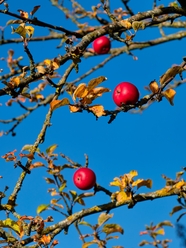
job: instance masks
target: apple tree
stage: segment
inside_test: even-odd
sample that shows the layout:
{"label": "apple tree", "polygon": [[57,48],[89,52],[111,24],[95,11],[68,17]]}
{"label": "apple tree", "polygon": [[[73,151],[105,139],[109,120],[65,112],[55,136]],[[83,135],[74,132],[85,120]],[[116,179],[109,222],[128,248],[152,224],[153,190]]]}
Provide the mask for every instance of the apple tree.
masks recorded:
{"label": "apple tree", "polygon": [[22,1],[0,0],[0,83],[0,113],[1,165],[0,180],[1,184],[0,199],[0,247],[34,248],[39,247],[111,247],[116,248],[140,246],[153,247],[174,247],[181,243],[186,248],[186,235],[183,221],[186,207],[186,183],[184,176],[186,169],[184,165],[185,121],[183,117],[185,106],[185,85],[186,56],[185,52],[186,4],[185,0],[171,2],[167,0],[132,1],[128,0],[115,1],[107,0],[88,1],[78,0]]}

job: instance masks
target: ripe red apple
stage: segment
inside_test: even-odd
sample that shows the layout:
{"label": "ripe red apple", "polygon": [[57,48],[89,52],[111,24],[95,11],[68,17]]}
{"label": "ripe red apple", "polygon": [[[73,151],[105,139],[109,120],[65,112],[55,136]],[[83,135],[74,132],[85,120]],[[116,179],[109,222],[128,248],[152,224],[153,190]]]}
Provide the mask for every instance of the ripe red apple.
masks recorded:
{"label": "ripe red apple", "polygon": [[100,54],[104,54],[108,53],[111,47],[111,43],[109,39],[109,38],[106,37],[106,36],[102,36],[98,38],[93,41],[93,48],[95,52],[95,53]]}
{"label": "ripe red apple", "polygon": [[113,95],[113,99],[116,105],[120,107],[123,105],[121,104],[134,104],[138,101],[139,97],[139,92],[136,86],[128,82],[123,82],[119,84],[118,84],[114,90]]}
{"label": "ripe red apple", "polygon": [[91,169],[83,167],[84,168],[81,168],[77,169],[73,176],[73,181],[77,188],[81,189],[82,190],[88,190],[95,186],[96,181],[96,177],[95,173]]}

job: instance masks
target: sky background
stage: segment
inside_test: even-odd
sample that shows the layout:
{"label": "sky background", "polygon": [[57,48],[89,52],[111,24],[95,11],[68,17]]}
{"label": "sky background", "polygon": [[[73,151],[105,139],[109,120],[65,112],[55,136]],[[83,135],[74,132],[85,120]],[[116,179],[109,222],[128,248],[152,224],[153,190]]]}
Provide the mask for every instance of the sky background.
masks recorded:
{"label": "sky background", "polygon": [[[58,108],[54,113],[51,121],[52,125],[47,131],[45,142],[39,147],[42,152],[52,144],[58,144],[57,153],[62,152],[76,162],[84,164],[84,153],[89,155],[89,167],[95,171],[98,183],[110,190],[116,191],[117,187],[110,187],[109,184],[114,178],[136,169],[139,174],[138,178],[153,179],[153,189],[142,188],[137,192],[148,192],[157,190],[165,186],[165,181],[162,177],[162,174],[174,179],[177,171],[181,171],[182,167],[186,166],[185,159],[186,139],[185,96],[186,86],[177,87],[173,108],[166,99],[159,103],[154,103],[141,114],[122,113],[117,116],[116,120],[108,124],[109,117],[102,117],[97,122],[92,114],[83,113],[71,114],[67,107]],[[104,68],[100,69],[81,81],[87,83],[93,78],[103,75],[109,79],[101,85],[111,89],[111,93],[105,94],[94,103],[101,104],[108,110],[115,110],[116,106],[112,99],[112,93],[116,85],[124,81],[129,81],[137,86],[141,97],[149,93],[144,89],[153,79],[158,81],[161,75],[174,64],[180,64],[185,55],[185,39],[174,41],[138,51],[132,51],[139,60],[134,60],[131,55],[123,54],[108,63]],[[122,225],[125,232],[118,240],[110,241],[107,246],[121,245],[127,248],[133,248],[138,247],[139,242],[148,237],[139,235],[140,231],[145,230],[145,226],[152,222],[156,224],[165,220],[170,220],[174,225],[178,214],[170,218],[169,214],[174,206],[178,205],[175,197],[160,199],[151,202],[143,202],[136,205],[133,209],[129,209],[125,206],[112,211],[114,218],[108,222]],[[36,216],[37,205],[50,203],[51,197],[47,190],[53,186],[45,183],[44,177],[48,176],[44,168],[34,169],[26,179],[19,195],[17,211],[22,215]],[[39,133],[49,106],[36,110],[15,129],[16,137],[3,135],[0,139],[0,156],[15,149],[20,153],[22,147],[27,144],[33,144]],[[17,13],[18,8],[29,12],[37,5],[42,5],[36,14],[38,19],[54,25],[62,26],[71,30],[77,30],[71,21],[66,19],[61,11],[51,5],[50,1],[37,0],[27,1],[21,0],[17,1],[9,0],[10,12]],[[54,58],[60,54],[65,54],[64,45],[61,49],[56,48],[60,41],[54,40],[43,42],[29,42],[29,48],[36,62]],[[14,170],[12,162],[7,163],[0,159],[0,175],[4,176],[0,181],[1,192],[7,184],[8,186],[7,196],[11,193],[21,171],[20,167]],[[82,60],[79,66],[79,73],[72,72],[68,80],[69,82],[74,80],[97,64],[103,61],[108,55],[104,55]],[[60,234],[57,238],[60,242],[59,246],[64,248],[76,246],[81,247],[82,242],[78,239],[78,234],[72,225],[68,235]],[[11,108],[5,105],[9,97],[5,96],[0,98],[0,119],[8,119],[24,113],[15,103]],[[28,64],[28,60],[21,43],[0,46],[0,57],[7,57],[7,52],[10,48],[15,50],[15,58],[23,56],[22,64]],[[160,37],[159,29],[151,28],[137,33],[134,41],[145,41]],[[152,9],[153,1],[149,0],[134,1],[130,0],[130,6],[135,13]],[[95,197],[85,199],[86,207],[109,202],[109,198],[102,193],[98,193]],[[167,227],[165,238],[172,239],[169,248],[180,247],[180,241],[176,235],[175,228]],[[68,186],[65,190],[77,190],[78,194],[83,192],[76,189],[72,182],[73,170],[64,170],[64,176],[68,181]],[[47,210],[40,215],[45,218],[50,215],[54,216],[55,223],[65,217]],[[100,3],[95,0],[87,1],[81,0],[79,1],[86,9],[91,10],[91,6]],[[48,34],[48,28],[35,27],[34,37]],[[20,38],[18,34],[11,34],[11,28],[9,25],[5,30],[5,39]],[[12,17],[0,14],[0,26],[4,26]],[[96,225],[98,215],[91,215],[84,220]],[[110,2],[112,9],[122,7],[122,3],[118,0]],[[6,62],[1,59],[0,68],[4,69],[3,73],[7,73]],[[0,130],[8,130],[12,125],[0,124]],[[122,43],[114,41],[111,47],[121,47]],[[59,157],[55,165],[61,165],[66,162]],[[61,76],[69,63],[60,68],[59,72]],[[169,1],[163,0],[158,3],[168,7]],[[83,234],[92,232],[87,228],[81,227]],[[80,211],[83,206],[77,205],[73,211]],[[168,28],[164,30],[166,34],[176,31]],[[70,7],[70,1],[65,0],[64,4]],[[0,213],[0,218],[5,219],[4,213]],[[37,87],[35,82],[31,87]],[[48,87],[48,92],[54,92]],[[36,161],[41,161],[36,155]],[[182,73],[185,79],[186,73]],[[184,216],[181,223],[185,221]]]}

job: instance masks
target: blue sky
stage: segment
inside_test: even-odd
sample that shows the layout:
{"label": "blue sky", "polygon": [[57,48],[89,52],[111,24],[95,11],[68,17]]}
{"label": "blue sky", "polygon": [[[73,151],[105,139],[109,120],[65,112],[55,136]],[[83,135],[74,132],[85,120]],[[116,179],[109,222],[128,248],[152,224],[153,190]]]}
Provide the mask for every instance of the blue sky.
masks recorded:
{"label": "blue sky", "polygon": [[[53,144],[58,144],[57,152],[61,152],[78,162],[84,164],[84,153],[89,155],[89,167],[95,171],[98,183],[111,190],[117,190],[108,185],[114,178],[127,173],[131,170],[137,170],[140,178],[149,178],[153,180],[153,186],[151,190],[143,188],[138,192],[150,192],[164,187],[165,183],[162,174],[174,179],[176,174],[185,164],[185,142],[186,138],[185,127],[186,122],[185,113],[185,84],[178,88],[173,107],[164,98],[162,102],[153,104],[141,114],[120,113],[112,124],[108,124],[108,117],[103,117],[96,121],[93,115],[85,113],[71,114],[66,106],[55,111],[52,120],[52,125],[47,131],[45,141],[40,147],[41,152]],[[174,64],[180,64],[184,55],[185,39],[174,41],[138,51],[133,51],[134,55],[138,57],[137,61],[127,54],[123,54],[111,61],[105,66],[81,81],[87,83],[93,78],[103,75],[109,79],[101,85],[113,90],[118,83],[128,81],[138,86],[141,98],[148,93],[144,88],[154,79],[158,80],[163,73]],[[138,243],[146,237],[142,237],[138,234],[145,229],[145,224],[156,223],[165,220],[171,220],[174,225],[177,215],[170,218],[169,214],[174,206],[178,205],[175,197],[140,203],[130,210],[125,206],[112,211],[114,216],[110,223],[117,223],[123,226],[125,233],[120,236],[119,240],[111,241],[108,247],[119,245],[129,248],[137,247]],[[48,176],[43,168],[33,170],[27,178],[19,195],[17,211],[22,215],[36,215],[37,205],[50,203],[51,197],[46,191],[51,185],[46,184],[44,177]],[[16,128],[16,137],[2,136],[0,142],[0,156],[17,148],[18,154],[25,144],[33,144],[41,128],[48,109],[48,105],[37,110]],[[69,20],[65,19],[62,13],[54,7],[51,7],[50,1],[37,0],[27,1],[21,0],[17,1],[9,0],[10,11],[17,13],[18,8],[30,12],[34,6],[40,3],[41,7],[36,14],[37,19],[56,25],[65,27],[72,30],[77,29]],[[60,40],[42,42],[29,42],[29,48],[34,58],[35,62],[65,54],[64,47],[57,49]],[[8,186],[7,196],[11,193],[20,173],[20,168],[14,169],[12,163],[6,163],[1,158],[0,167],[0,173],[3,177],[0,182],[1,192],[7,184]],[[83,59],[79,66],[79,73],[72,72],[68,81],[72,81],[105,59],[109,55],[104,55],[87,59]],[[0,97],[0,119],[8,119],[24,113],[23,109],[19,109],[15,103],[12,107],[6,107],[5,104],[9,97]],[[61,234],[57,237],[64,248],[71,247],[76,241],[76,247],[81,247],[81,242],[75,229],[71,226],[68,235]],[[21,43],[0,46],[0,57],[7,57],[7,49],[15,49],[15,57],[24,56],[22,64],[28,64],[28,60]],[[159,31],[153,28],[137,32],[135,41],[144,41],[160,37]],[[152,1],[131,1],[131,7],[135,13],[152,9]],[[109,198],[98,192],[97,197],[84,199],[87,207],[109,202]],[[104,105],[105,109],[112,110],[116,109],[110,92],[94,102]],[[166,238],[173,240],[169,248],[179,247],[180,241],[176,236],[174,228],[166,227]],[[73,170],[66,170],[63,175],[68,181],[68,187],[66,191],[76,189],[72,182]],[[35,27],[34,37],[48,34],[48,29]],[[63,219],[64,217],[51,211],[42,213],[43,218],[49,215],[54,215],[55,222]],[[5,39],[18,38],[18,34],[11,34],[11,29],[9,25],[5,30]],[[14,18],[0,14],[0,26],[4,26],[7,21]],[[81,1],[84,7],[90,9],[92,5],[96,5],[99,1]],[[93,224],[97,221],[97,214],[86,218],[86,220]],[[112,8],[123,7],[120,1],[112,1]],[[11,126],[0,123],[0,130],[8,130]],[[0,68],[3,68],[6,74],[5,61],[0,61]],[[121,43],[114,41],[112,47],[122,47]],[[59,157],[56,165],[60,165],[66,162]],[[58,71],[62,75],[67,65],[65,65]],[[173,29],[165,29],[166,34],[173,33]],[[161,4],[168,5],[169,1],[161,0]],[[89,229],[82,227],[83,233],[88,233]],[[79,211],[82,206],[76,206],[75,210]],[[0,218],[6,218],[2,212]],[[69,1],[65,0],[65,4],[69,5]],[[36,156],[36,161],[40,160]],[[183,73],[184,79],[186,74]]]}

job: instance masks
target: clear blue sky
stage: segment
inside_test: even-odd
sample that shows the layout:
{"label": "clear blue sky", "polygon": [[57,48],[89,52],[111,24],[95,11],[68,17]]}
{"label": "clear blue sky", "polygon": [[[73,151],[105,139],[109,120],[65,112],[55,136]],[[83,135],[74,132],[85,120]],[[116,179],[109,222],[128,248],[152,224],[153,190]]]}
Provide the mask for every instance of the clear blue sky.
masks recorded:
{"label": "clear blue sky", "polygon": [[[166,99],[159,103],[155,103],[141,114],[121,113],[111,125],[107,124],[108,118],[104,117],[96,121],[93,115],[85,113],[81,114],[71,114],[66,106],[55,111],[52,120],[52,126],[48,129],[45,141],[40,147],[41,151],[53,144],[58,144],[57,152],[62,152],[75,161],[84,164],[84,153],[89,154],[89,167],[95,171],[98,183],[111,190],[117,190],[108,185],[114,178],[132,170],[137,170],[140,178],[149,178],[153,180],[153,190],[142,188],[139,192],[150,192],[164,187],[165,183],[162,174],[174,179],[176,174],[185,164],[185,155],[186,139],[185,126],[186,122],[185,113],[185,84],[178,88],[173,108]],[[82,81],[87,83],[90,79],[103,75],[109,79],[102,85],[113,90],[117,84],[123,81],[129,81],[137,86],[142,97],[148,93],[144,88],[154,79],[158,80],[163,73],[174,64],[180,64],[185,54],[185,39],[179,41],[175,41],[139,51],[133,51],[134,55],[138,57],[137,61],[133,60],[131,56],[124,54],[109,62],[104,68],[100,69]],[[114,217],[110,222],[121,224],[126,232],[119,239],[112,242],[107,246],[120,245],[129,248],[137,247],[139,242],[146,237],[138,234],[145,229],[145,224],[156,223],[165,220],[170,220],[175,224],[177,215],[170,218],[169,214],[174,206],[178,205],[175,197],[141,203],[129,210],[126,206],[112,211]],[[43,168],[33,170],[27,178],[19,195],[17,211],[22,215],[36,215],[37,205],[49,203],[51,198],[47,191],[51,185],[46,184],[44,177],[48,176]],[[15,137],[7,136],[0,137],[0,156],[17,148],[18,153],[25,144],[33,144],[42,126],[48,107],[43,107],[36,111],[17,127]],[[16,13],[18,9],[30,12],[34,6],[40,4],[41,6],[36,15],[38,19],[55,25],[75,30],[75,26],[71,24],[70,20],[65,19],[62,13],[54,7],[51,7],[50,1],[37,0],[27,1],[21,0],[17,1],[9,0],[10,11]],[[64,47],[57,49],[58,41],[30,42],[29,48],[34,58],[35,62],[65,54]],[[0,167],[0,174],[4,178],[0,180],[1,192],[7,184],[9,188],[7,195],[11,193],[20,173],[20,168],[14,169],[12,163],[6,163],[1,158]],[[73,247],[74,241],[77,248],[82,246],[73,225],[66,236],[62,232],[57,238],[60,242],[59,247]],[[19,108],[14,103],[12,107],[6,107],[5,104],[9,97],[0,97],[0,119],[8,119],[25,112]],[[78,77],[108,56],[104,55],[88,59],[82,59],[78,75],[74,72],[69,76],[69,81],[73,80]],[[0,57],[7,57],[7,49],[15,49],[15,57],[24,56],[23,64],[28,64],[28,60],[21,43],[0,46]],[[134,41],[143,41],[160,37],[159,31],[153,28],[138,32]],[[131,0],[131,7],[135,13],[152,9],[153,1],[144,0],[138,1]],[[103,193],[98,193],[96,197],[84,199],[87,207],[109,202],[109,198],[105,197]],[[105,109],[112,110],[116,109],[111,93],[106,94],[95,102],[104,105]],[[180,242],[175,233],[175,229],[168,227],[166,231],[166,238],[173,240],[169,248],[178,247]],[[63,173],[68,182],[68,190],[76,190],[72,182],[73,171],[67,170]],[[46,210],[41,216],[53,215],[55,222],[62,220],[63,216]],[[34,37],[48,34],[48,29],[35,27]],[[16,34],[11,34],[11,29],[9,25],[5,30],[5,39],[20,37]],[[100,1],[86,1],[80,0],[84,7],[90,9],[92,5],[96,5]],[[7,21],[14,18],[0,14],[0,26],[4,26]],[[98,220],[96,214],[85,219],[93,224]],[[113,8],[123,7],[119,0],[111,2]],[[5,61],[0,61],[0,68],[7,72]],[[0,130],[6,130],[12,127],[0,123]],[[60,165],[66,162],[59,158],[56,164]],[[163,0],[159,3],[168,6],[169,1]],[[122,44],[115,41],[113,47],[122,46]],[[62,75],[67,65],[58,70]],[[89,229],[82,227],[83,233],[88,233]],[[164,29],[166,34],[174,31],[172,30]],[[75,211],[81,210],[81,206],[76,206]],[[2,212],[0,218],[6,218]],[[65,0],[65,4],[69,5],[69,1]],[[32,87],[37,87],[34,83]]]}

